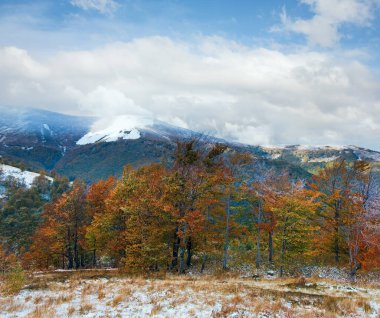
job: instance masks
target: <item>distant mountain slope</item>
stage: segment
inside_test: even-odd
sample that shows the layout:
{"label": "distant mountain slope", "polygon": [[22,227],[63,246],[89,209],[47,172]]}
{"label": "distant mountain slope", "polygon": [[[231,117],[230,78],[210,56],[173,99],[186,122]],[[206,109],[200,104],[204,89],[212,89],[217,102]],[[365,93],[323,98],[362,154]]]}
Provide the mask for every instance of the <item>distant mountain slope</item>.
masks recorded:
{"label": "distant mountain slope", "polygon": [[270,158],[277,160],[283,160],[301,167],[307,171],[313,173],[320,168],[324,167],[327,164],[339,158],[343,158],[350,162],[358,160],[364,160],[375,163],[380,163],[380,152],[354,146],[344,146],[340,147],[328,146],[311,146],[291,145],[293,146],[277,147],[263,147],[264,150]]}
{"label": "distant mountain slope", "polygon": [[[123,116],[117,117],[110,121],[94,125],[97,118],[71,116],[35,109],[16,109],[0,107],[0,154],[6,162],[17,162],[34,171],[42,169],[49,171],[54,170],[73,179],[79,177],[89,182],[112,175],[120,176],[123,168],[126,164],[138,166],[154,162],[166,161],[171,163],[176,141],[192,138],[200,139],[203,134],[158,121],[134,116]],[[221,142],[228,145],[229,151],[248,152],[254,155],[257,163],[265,167],[279,170],[288,169],[294,177],[307,178],[319,168],[340,157],[353,161],[363,159],[371,161],[380,166],[380,153],[372,150],[352,146],[342,147],[331,147],[327,146],[315,147],[302,146],[270,147],[264,147],[235,143],[212,137],[208,137],[202,142],[209,143]]]}
{"label": "distant mountain slope", "polygon": [[[0,164],[0,182],[4,181],[5,180],[9,177],[11,177],[15,178],[19,182],[24,184],[27,188],[31,187],[35,179],[36,178],[40,176],[40,174],[38,173],[33,172],[19,169],[19,168],[8,165]],[[52,182],[53,178],[46,176],[46,179]]]}
{"label": "distant mountain slope", "polygon": [[94,121],[94,118],[69,116],[52,112],[41,110],[25,108],[0,107],[0,155],[4,156],[16,161],[24,162],[29,166],[37,170],[42,169],[50,170],[54,168],[57,162],[61,159],[64,154],[76,145],[76,141],[88,131]]}

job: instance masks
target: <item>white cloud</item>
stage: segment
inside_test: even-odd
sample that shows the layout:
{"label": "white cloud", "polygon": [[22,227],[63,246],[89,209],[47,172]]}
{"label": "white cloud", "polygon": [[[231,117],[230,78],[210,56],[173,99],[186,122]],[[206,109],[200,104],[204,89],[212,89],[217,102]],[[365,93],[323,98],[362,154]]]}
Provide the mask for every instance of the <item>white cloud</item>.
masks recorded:
{"label": "white cloud", "polygon": [[124,114],[140,115],[153,114],[156,118],[196,130],[215,133],[219,136],[253,144],[355,144],[380,150],[380,82],[372,73],[371,69],[351,55],[315,52],[303,50],[286,53],[274,49],[256,48],[245,46],[219,38],[203,38],[193,44],[175,41],[165,37],[147,37],[123,43],[114,43],[97,49],[84,51],[67,51],[40,60],[17,48],[0,48],[0,105],[26,105],[75,114],[83,114],[107,117]]}
{"label": "white cloud", "polygon": [[378,0],[298,0],[303,4],[308,5],[314,16],[309,19],[293,19],[287,15],[284,7],[281,17],[283,27],[288,31],[304,34],[307,38],[310,44],[320,45],[326,47],[332,47],[340,40],[341,36],[340,28],[345,25],[369,26],[373,17],[373,10]]}
{"label": "white cloud", "polygon": [[94,10],[99,12],[103,14],[110,14],[117,10],[119,6],[119,4],[113,0],[71,0],[70,3],[74,6],[78,7],[84,10]]}

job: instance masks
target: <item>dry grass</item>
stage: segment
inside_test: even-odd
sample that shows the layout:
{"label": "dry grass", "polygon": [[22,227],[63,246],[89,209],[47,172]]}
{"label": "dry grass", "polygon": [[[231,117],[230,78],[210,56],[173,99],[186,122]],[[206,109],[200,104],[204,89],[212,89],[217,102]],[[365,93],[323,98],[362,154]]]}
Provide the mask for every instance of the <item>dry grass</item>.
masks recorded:
{"label": "dry grass", "polygon": [[37,296],[34,300],[34,304],[36,305],[41,303],[43,301],[43,297],[41,296]]}
{"label": "dry grass", "polygon": [[111,303],[113,308],[114,307],[115,307],[123,301],[124,301],[125,297],[123,294],[119,294],[117,295],[113,298],[113,299]]}
{"label": "dry grass", "polygon": [[[84,271],[76,273],[60,273],[56,274],[48,273],[47,277],[36,276],[32,278],[34,287],[28,290],[22,302],[10,297],[0,300],[0,312],[13,313],[15,317],[19,311],[28,309],[30,318],[45,317],[54,317],[56,308],[62,307],[69,317],[83,315],[98,310],[98,302],[104,310],[99,316],[105,317],[110,316],[115,317],[119,313],[120,317],[131,316],[169,316],[178,311],[178,316],[195,317],[201,312],[206,312],[208,316],[217,317],[255,317],[259,315],[273,317],[276,313],[280,313],[281,317],[301,317],[305,318],[318,317],[328,318],[338,316],[345,317],[357,315],[359,311],[368,315],[373,311],[370,304],[371,294],[357,289],[353,291],[336,282],[330,282],[314,278],[261,279],[257,280],[242,278],[228,273],[228,277],[214,276],[208,276],[196,277],[168,275],[165,279],[154,279],[135,276],[129,278],[122,273],[110,273],[97,271],[93,273]],[[134,308],[140,310],[145,307],[151,309],[146,313],[141,315],[130,310]],[[380,291],[375,291],[379,303]]]}
{"label": "dry grass", "polygon": [[56,304],[61,304],[69,302],[73,299],[73,296],[74,298],[73,294],[62,294],[64,295],[60,295],[57,299],[56,297]]}
{"label": "dry grass", "polygon": [[23,306],[24,305],[15,303],[12,301],[9,303],[2,306],[5,307],[7,312],[12,313],[16,312],[23,309]]}
{"label": "dry grass", "polygon": [[100,301],[104,299],[106,295],[104,289],[104,287],[103,286],[99,286],[97,292],[98,300],[100,300]]}
{"label": "dry grass", "polygon": [[43,305],[35,307],[34,311],[31,312],[28,316],[28,318],[52,318],[56,317],[56,311],[50,306],[46,305]]}
{"label": "dry grass", "polygon": [[93,305],[89,303],[81,303],[80,307],[79,308],[79,313],[82,315],[87,314],[87,313],[92,311],[93,307]]}
{"label": "dry grass", "polygon": [[162,305],[158,304],[155,304],[151,310],[150,315],[151,316],[157,315],[162,309]]}
{"label": "dry grass", "polygon": [[70,306],[67,311],[68,318],[69,317],[70,317],[74,315],[75,311],[76,311],[74,307]]}

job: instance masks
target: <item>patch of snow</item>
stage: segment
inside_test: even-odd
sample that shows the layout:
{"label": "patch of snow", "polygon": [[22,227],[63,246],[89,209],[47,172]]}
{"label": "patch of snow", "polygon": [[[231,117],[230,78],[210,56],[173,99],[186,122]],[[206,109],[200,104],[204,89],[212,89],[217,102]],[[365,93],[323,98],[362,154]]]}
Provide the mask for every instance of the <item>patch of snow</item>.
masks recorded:
{"label": "patch of snow", "polygon": [[61,154],[64,155],[65,155],[66,151],[67,151],[67,147],[65,146],[59,146],[61,150]]}
{"label": "patch of snow", "polygon": [[[36,310],[43,311],[43,316],[100,317],[196,317],[203,318],[216,316],[231,317],[276,317],[280,318],[298,316],[309,313],[314,317],[321,316],[322,312],[319,304],[310,301],[312,290],[300,291],[295,299],[281,296],[275,299],[270,291],[279,291],[283,293],[291,292],[295,290],[285,288],[281,282],[273,281],[269,282],[265,280],[260,282],[217,280],[212,281],[171,279],[167,280],[152,280],[125,278],[114,278],[102,277],[90,280],[78,278],[62,281],[55,281],[47,282],[47,286],[42,289],[24,289],[14,296],[0,296],[0,307],[1,317],[31,317]],[[333,290],[327,289],[315,289],[315,295],[326,295],[343,298],[364,299],[369,302],[371,309],[370,313],[366,313],[359,308],[356,308],[359,315],[355,314],[349,317],[378,317],[380,303],[377,290],[371,289],[363,289],[363,294],[353,293],[350,288],[341,288],[339,294],[335,288]],[[255,295],[257,290],[269,290],[268,295]],[[269,308],[277,301],[281,301],[281,307]],[[265,306],[256,308],[257,303]],[[304,305],[303,299],[308,300]],[[35,273],[39,276],[45,274]]]}
{"label": "patch of snow", "polygon": [[[139,139],[141,136],[140,132],[137,128],[143,128],[152,124],[152,120],[143,117],[124,115],[126,116],[120,116],[112,120],[108,125],[104,125],[104,122],[99,122],[95,124],[91,132],[88,133],[81,138],[75,143],[78,145],[83,145],[90,144],[98,142],[111,142],[116,141],[122,139],[126,140],[129,139]],[[98,129],[96,128],[100,126],[103,128]]]}
{"label": "patch of snow", "polygon": [[363,149],[353,149],[354,154],[358,156],[359,160],[369,160],[367,159],[374,161],[380,161],[380,153],[378,152],[365,150]]}
{"label": "patch of snow", "polygon": [[[34,179],[40,176],[40,174],[34,172],[26,171],[22,171],[21,169],[11,166],[3,164],[0,164],[0,169],[3,173],[3,175],[5,178],[9,177],[13,177],[20,181],[24,183],[26,187],[30,187],[33,183]],[[53,178],[46,176],[46,177],[49,181],[53,182]]]}
{"label": "patch of snow", "polygon": [[264,149],[279,150],[289,149],[302,150],[343,150],[347,148],[349,148],[349,146],[335,145],[302,145],[296,144],[298,145],[267,145],[263,146]]}
{"label": "patch of snow", "polygon": [[43,127],[47,130],[51,132],[51,131],[50,127],[46,124],[43,124]]}
{"label": "patch of snow", "polygon": [[0,199],[4,198],[6,193],[6,188],[4,186],[0,185]]}
{"label": "patch of snow", "polygon": [[42,143],[45,143],[46,141],[43,128],[40,129],[41,133]]}
{"label": "patch of snow", "polygon": [[339,156],[332,156],[330,157],[324,157],[314,158],[307,161],[309,162],[330,162],[335,160],[339,158]]}
{"label": "patch of snow", "polygon": [[371,311],[370,317],[373,318],[371,317],[375,318],[379,317],[380,311],[380,302],[372,301],[370,301]]}

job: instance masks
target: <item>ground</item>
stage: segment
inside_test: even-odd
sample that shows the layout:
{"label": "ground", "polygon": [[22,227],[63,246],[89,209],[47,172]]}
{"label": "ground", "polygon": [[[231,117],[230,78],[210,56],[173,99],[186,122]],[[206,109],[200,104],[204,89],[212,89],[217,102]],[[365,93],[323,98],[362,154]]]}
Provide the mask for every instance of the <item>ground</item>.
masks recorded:
{"label": "ground", "polygon": [[113,271],[82,271],[78,272],[64,272],[34,273],[25,287],[19,292],[13,295],[0,295],[0,317],[28,317],[32,318],[67,317],[263,317],[311,317],[380,317],[380,282],[365,282],[351,284],[316,278],[263,278],[257,279],[232,275],[206,276],[183,276],[169,275],[158,277],[132,277]]}

